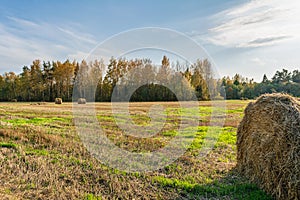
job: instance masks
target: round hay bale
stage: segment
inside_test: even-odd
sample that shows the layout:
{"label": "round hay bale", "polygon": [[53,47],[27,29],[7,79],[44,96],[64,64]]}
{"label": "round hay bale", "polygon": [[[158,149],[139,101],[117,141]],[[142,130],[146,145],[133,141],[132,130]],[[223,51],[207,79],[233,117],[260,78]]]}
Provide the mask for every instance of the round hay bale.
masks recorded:
{"label": "round hay bale", "polygon": [[300,199],[300,105],[298,101],[289,95],[281,94],[269,94],[260,96],[254,103],[250,103],[245,110],[245,115],[238,128],[237,133],[237,168],[240,172],[267,192],[277,199]]}
{"label": "round hay bale", "polygon": [[86,99],[84,98],[79,98],[78,100],[78,104],[86,104]]}
{"label": "round hay bale", "polygon": [[55,98],[55,104],[62,104],[62,99],[60,98]]}

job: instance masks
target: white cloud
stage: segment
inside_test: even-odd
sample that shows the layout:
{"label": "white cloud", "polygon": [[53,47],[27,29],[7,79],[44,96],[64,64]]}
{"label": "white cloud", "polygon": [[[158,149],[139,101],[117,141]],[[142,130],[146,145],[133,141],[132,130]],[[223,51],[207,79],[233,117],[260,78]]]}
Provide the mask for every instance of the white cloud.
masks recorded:
{"label": "white cloud", "polygon": [[47,23],[37,22],[30,21],[14,17],[7,17],[8,20],[8,24],[0,23],[0,74],[9,70],[14,71],[20,71],[23,65],[29,65],[34,59],[49,60],[61,60],[69,58],[75,58],[79,60],[85,58],[88,52],[97,44],[96,40],[91,35],[87,34],[80,30],[75,31],[71,26],[64,26],[64,28],[59,28],[55,25]]}
{"label": "white cloud", "polygon": [[285,1],[275,0],[252,0],[249,2],[229,9],[216,14],[212,18],[214,22],[219,24],[212,28],[211,27],[207,40],[216,45],[227,47],[238,47],[242,48],[249,47],[257,47],[274,45],[289,40],[299,40],[300,30],[300,16],[299,12],[300,8],[300,0],[289,0]]}
{"label": "white cloud", "polygon": [[68,59],[72,60],[76,59],[75,60],[79,61],[83,59],[87,59],[89,57],[89,53],[84,52],[80,51],[75,52],[74,54],[70,54],[68,55]]}
{"label": "white cloud", "polygon": [[255,64],[259,65],[260,66],[265,66],[266,64],[266,62],[260,58],[256,57],[250,60]]}

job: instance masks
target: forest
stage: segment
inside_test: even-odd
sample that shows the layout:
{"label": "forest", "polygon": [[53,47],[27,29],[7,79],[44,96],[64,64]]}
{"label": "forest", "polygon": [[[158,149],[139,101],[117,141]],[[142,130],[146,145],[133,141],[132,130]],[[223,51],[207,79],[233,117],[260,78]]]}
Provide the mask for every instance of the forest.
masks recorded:
{"label": "forest", "polygon": [[[30,66],[24,66],[20,75],[13,72],[7,72],[0,76],[0,101],[41,101],[52,102],[57,97],[61,98],[65,101],[72,101],[72,97],[74,92],[80,97],[85,98],[89,100],[93,99],[98,102],[106,102],[110,101],[115,87],[116,88],[125,92],[130,90],[130,86],[139,86],[131,96],[129,101],[175,101],[181,99],[187,100],[192,99],[192,94],[195,94],[198,100],[223,99],[252,99],[266,93],[281,92],[290,94],[294,96],[300,96],[300,70],[295,70],[291,72],[285,69],[278,71],[269,79],[262,73],[262,81],[258,83],[253,80],[237,74],[233,77],[226,76],[222,78],[215,78],[210,62],[206,59],[202,60],[197,60],[194,64],[176,62],[172,62],[164,55],[160,65],[154,65],[150,59],[139,59],[129,60],[122,58],[117,59],[112,57],[107,66],[102,59],[88,62],[84,60],[80,62],[67,60],[63,62],[59,61],[48,61],[34,60]],[[170,84],[172,88],[168,87]]]}

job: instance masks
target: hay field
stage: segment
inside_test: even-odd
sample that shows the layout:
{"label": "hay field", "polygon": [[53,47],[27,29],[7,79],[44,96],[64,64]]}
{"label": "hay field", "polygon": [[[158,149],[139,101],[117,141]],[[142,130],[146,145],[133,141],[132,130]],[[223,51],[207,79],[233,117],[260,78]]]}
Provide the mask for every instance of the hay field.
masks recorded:
{"label": "hay field", "polygon": [[[236,133],[237,127],[243,116],[243,110],[250,101],[227,101],[227,117],[221,134],[213,150],[205,157],[199,159],[197,156],[210,122],[210,114],[212,109],[209,102],[200,102],[200,111],[200,121],[197,130],[196,138],[185,154],[172,164],[154,172],[140,173],[128,173],[116,170],[104,165],[90,155],[83,145],[75,129],[72,114],[72,103],[65,103],[58,105],[51,103],[42,104],[18,103],[0,103],[0,199],[271,199],[268,195],[236,173],[235,169],[236,163]],[[109,139],[122,148],[134,152],[152,151],[163,147],[176,133],[176,129],[180,120],[179,115],[180,111],[177,103],[166,102],[161,104],[166,108],[168,118],[162,131],[151,139],[136,139],[124,136],[116,124],[111,111],[110,103],[96,103],[97,116]],[[130,103],[130,109],[131,117],[136,124],[143,124],[148,122],[147,108],[156,103]]]}

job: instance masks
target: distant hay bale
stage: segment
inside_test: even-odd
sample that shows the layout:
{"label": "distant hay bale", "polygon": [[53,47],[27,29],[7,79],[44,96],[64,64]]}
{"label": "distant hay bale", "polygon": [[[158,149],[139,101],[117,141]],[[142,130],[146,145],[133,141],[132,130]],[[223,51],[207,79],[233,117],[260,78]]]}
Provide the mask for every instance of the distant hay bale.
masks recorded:
{"label": "distant hay bale", "polygon": [[30,103],[30,105],[46,105],[46,102],[38,102],[36,103]]}
{"label": "distant hay bale", "polygon": [[79,98],[78,100],[78,104],[86,104],[86,99],[84,98]]}
{"label": "distant hay bale", "polygon": [[288,95],[282,94],[270,94],[259,97],[254,103],[250,103],[245,110],[245,115],[238,128],[237,135],[237,168],[240,172],[267,192],[277,199],[300,199],[300,103],[294,98]]}
{"label": "distant hay bale", "polygon": [[12,99],[11,102],[17,102],[17,99]]}
{"label": "distant hay bale", "polygon": [[224,97],[223,97],[219,95],[214,97],[213,96],[212,100],[224,100]]}
{"label": "distant hay bale", "polygon": [[60,98],[55,98],[55,104],[62,104],[62,99]]}

